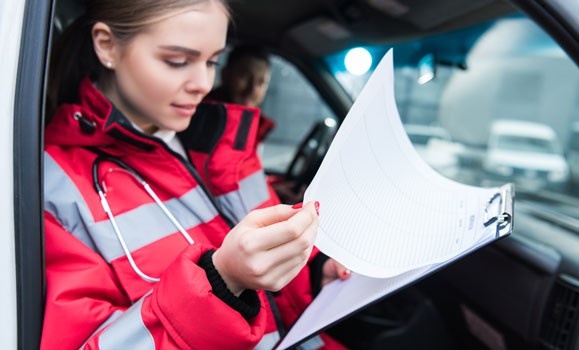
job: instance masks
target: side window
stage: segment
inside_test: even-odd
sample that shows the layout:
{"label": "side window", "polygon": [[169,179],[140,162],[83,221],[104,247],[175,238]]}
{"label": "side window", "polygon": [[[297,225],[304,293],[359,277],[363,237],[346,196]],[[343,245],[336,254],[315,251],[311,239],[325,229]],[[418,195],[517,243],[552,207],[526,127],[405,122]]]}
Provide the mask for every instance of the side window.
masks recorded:
{"label": "side window", "polygon": [[275,121],[276,125],[265,141],[262,152],[262,159],[264,167],[269,173],[285,173],[294,157],[301,142],[318,122],[328,118],[337,122],[337,118],[307,79],[299,72],[295,66],[288,61],[278,56],[271,55],[272,71],[270,85],[262,106],[263,113]]}

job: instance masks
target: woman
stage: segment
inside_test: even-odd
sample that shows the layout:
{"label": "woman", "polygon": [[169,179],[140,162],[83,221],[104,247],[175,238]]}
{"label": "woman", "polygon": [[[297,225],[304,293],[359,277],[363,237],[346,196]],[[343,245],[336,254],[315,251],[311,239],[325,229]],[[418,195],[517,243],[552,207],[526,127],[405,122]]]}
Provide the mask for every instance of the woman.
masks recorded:
{"label": "woman", "polygon": [[[302,208],[280,205],[268,190],[255,152],[256,110],[233,105],[199,104],[213,85],[215,63],[224,48],[229,17],[226,3],[218,0],[97,0],[88,2],[86,13],[63,34],[53,56],[49,87],[49,107],[58,106],[45,131],[45,237],[47,291],[42,349],[144,349],[271,348],[279,337],[278,329],[290,326],[311,299],[312,287],[339,277],[346,269],[333,261],[312,253],[318,220],[318,203],[307,203]],[[320,336],[327,348],[340,346],[324,335]],[[278,291],[275,302],[263,290]]]}
{"label": "woman", "polygon": [[[271,65],[269,54],[263,47],[254,45],[245,44],[233,47],[227,56],[227,60],[220,72],[221,78],[221,85],[213,90],[207,95],[206,100],[233,103],[253,107],[260,107],[266,95],[268,88],[271,75]],[[258,146],[261,146],[265,139],[271,132],[275,126],[274,120],[261,113],[258,125],[257,140]]]}

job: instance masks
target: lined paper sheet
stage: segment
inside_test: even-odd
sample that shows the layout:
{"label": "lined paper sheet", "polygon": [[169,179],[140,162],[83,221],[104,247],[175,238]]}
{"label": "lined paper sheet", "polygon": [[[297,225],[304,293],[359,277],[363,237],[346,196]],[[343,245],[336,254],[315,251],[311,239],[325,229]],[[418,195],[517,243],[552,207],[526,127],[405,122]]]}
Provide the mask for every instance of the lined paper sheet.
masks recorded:
{"label": "lined paper sheet", "polygon": [[320,168],[305,194],[304,201],[316,200],[320,201],[320,223],[316,245],[322,252],[340,262],[354,272],[350,279],[342,281],[337,280],[325,286],[281,341],[277,344],[276,349],[286,349],[305,340],[355,311],[407,285],[482,246],[510,232],[512,225],[506,231],[498,230],[497,222],[484,226],[488,216],[503,213],[502,203],[489,200],[508,187],[510,197],[512,188],[507,185],[502,188],[482,188],[460,184],[444,177],[429,167],[414,149],[401,122],[395,103],[393,81],[394,77],[392,51],[388,51],[357,99],[340,127]]}
{"label": "lined paper sheet", "polygon": [[398,113],[393,92],[392,51],[385,55],[353,106],[339,130],[317,174],[305,194],[304,201],[318,200],[320,204],[320,224],[316,244],[319,249],[355,272],[372,277],[391,277],[409,270],[447,260],[488,236],[495,237],[495,228],[483,226],[483,206],[497,192],[498,188],[479,188],[458,183],[444,177],[429,167],[417,153],[408,138]]}

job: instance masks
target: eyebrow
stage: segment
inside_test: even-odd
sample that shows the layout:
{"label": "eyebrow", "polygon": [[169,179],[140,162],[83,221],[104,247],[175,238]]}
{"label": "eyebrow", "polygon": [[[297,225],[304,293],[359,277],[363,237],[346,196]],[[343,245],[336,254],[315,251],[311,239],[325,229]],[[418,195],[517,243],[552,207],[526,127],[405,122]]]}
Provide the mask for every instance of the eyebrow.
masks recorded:
{"label": "eyebrow", "polygon": [[[160,46],[161,49],[165,49],[166,50],[180,52],[190,56],[200,56],[201,52],[197,50],[192,49],[180,46],[170,45],[166,46]],[[212,55],[214,56],[219,54],[225,51],[225,48],[218,50]]]}

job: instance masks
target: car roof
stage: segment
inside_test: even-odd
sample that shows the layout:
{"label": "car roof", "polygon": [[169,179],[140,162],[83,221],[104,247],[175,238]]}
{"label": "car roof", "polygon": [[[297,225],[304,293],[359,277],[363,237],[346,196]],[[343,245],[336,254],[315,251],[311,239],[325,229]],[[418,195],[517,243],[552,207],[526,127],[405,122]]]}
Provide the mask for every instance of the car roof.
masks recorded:
{"label": "car roof", "polygon": [[[232,24],[229,35],[232,42],[241,41],[263,45],[275,50],[287,52],[297,52],[313,57],[320,57],[356,46],[389,43],[394,43],[428,34],[439,33],[492,19],[516,11],[513,6],[501,0],[471,0],[468,7],[463,0],[436,0],[422,1],[414,0],[380,1],[371,0],[361,1],[348,0],[338,1],[316,0],[242,0],[229,2],[232,14]],[[56,0],[56,26],[62,28],[79,16],[84,7],[84,0]]]}
{"label": "car roof", "polygon": [[321,56],[350,47],[367,44],[391,43],[427,34],[437,33],[461,27],[465,25],[484,21],[514,11],[512,5],[500,0],[470,0],[468,7],[463,0],[431,0],[427,1],[409,0],[387,1],[368,1],[286,0],[253,0],[249,1],[235,1],[231,3],[235,25],[233,34],[246,38],[252,38],[265,44],[276,45],[287,48],[295,44],[314,56]]}

